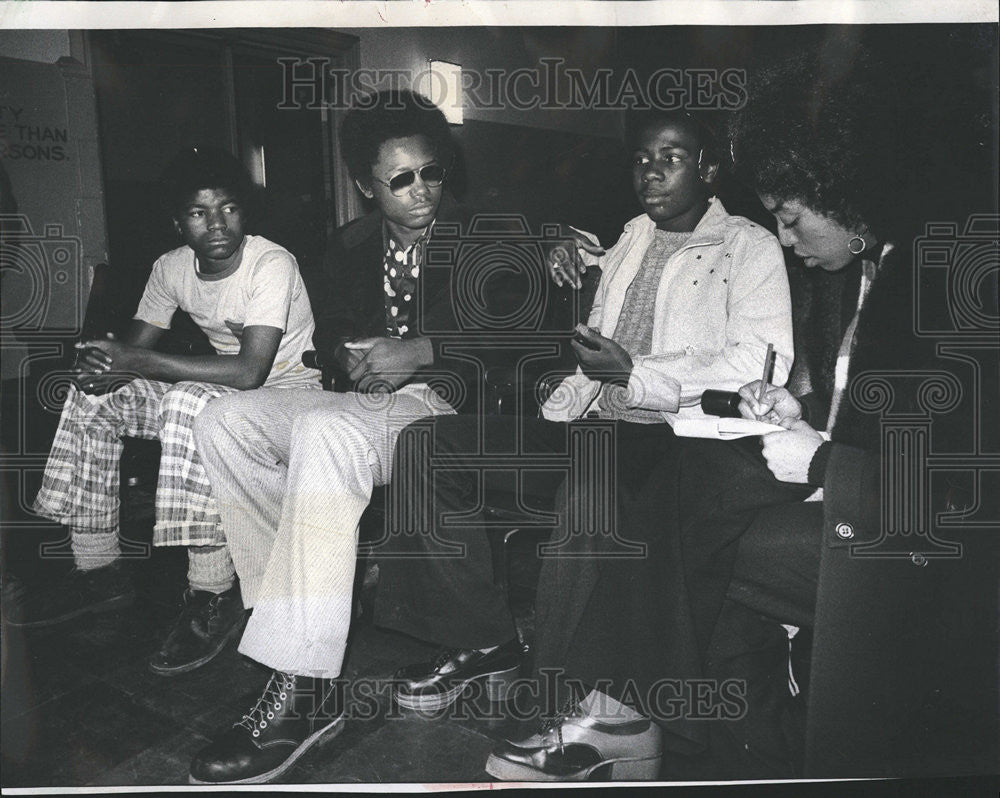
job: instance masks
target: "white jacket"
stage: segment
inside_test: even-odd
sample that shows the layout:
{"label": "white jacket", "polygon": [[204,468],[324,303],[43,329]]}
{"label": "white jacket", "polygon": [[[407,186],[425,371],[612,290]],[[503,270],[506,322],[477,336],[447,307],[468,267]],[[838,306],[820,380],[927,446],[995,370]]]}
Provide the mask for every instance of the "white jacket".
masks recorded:
{"label": "white jacket", "polygon": [[[768,342],[773,343],[776,355],[772,384],[784,385],[793,356],[791,306],[784,259],[777,239],[766,229],[742,217],[729,215],[720,201],[714,199],[684,246],[671,256],[661,276],[655,304],[651,354],[635,358],[629,384],[629,406],[658,411],[671,423],[677,417],[703,416],[698,402],[705,389],[734,390],[761,377]],[[602,271],[588,323],[602,335],[611,339],[617,325],[627,290],[638,271],[655,232],[655,222],[645,214],[628,221],[619,240],[599,261]],[[565,422],[578,418],[595,408],[601,384],[578,371],[564,380],[541,408],[544,418]]]}

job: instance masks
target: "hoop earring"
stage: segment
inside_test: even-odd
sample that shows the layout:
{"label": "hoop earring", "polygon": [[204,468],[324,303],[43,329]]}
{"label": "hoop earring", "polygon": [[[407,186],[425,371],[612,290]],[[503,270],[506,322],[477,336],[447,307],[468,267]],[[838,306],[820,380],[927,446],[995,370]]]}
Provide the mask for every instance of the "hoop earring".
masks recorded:
{"label": "hoop earring", "polygon": [[863,237],[856,235],[848,241],[848,249],[851,254],[856,256],[862,253],[866,247],[866,243]]}

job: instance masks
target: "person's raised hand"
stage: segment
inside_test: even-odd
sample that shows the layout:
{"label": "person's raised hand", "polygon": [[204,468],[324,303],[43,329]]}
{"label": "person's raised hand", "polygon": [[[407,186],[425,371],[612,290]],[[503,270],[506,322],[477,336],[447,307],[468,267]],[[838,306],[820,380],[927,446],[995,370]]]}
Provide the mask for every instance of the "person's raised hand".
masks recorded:
{"label": "person's raised hand", "polygon": [[557,286],[568,285],[578,290],[583,287],[582,276],[586,273],[587,267],[583,252],[599,257],[605,254],[604,248],[594,243],[581,233],[565,225],[561,225],[559,238],[548,243],[545,253],[545,265],[550,277]]}

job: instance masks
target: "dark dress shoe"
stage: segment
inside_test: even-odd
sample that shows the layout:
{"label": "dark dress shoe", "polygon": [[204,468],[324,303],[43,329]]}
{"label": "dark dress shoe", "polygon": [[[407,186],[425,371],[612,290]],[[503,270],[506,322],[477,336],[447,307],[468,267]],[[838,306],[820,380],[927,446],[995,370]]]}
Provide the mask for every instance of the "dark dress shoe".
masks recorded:
{"label": "dark dress shoe", "polygon": [[242,629],[247,613],[243,606],[238,584],[220,594],[186,588],[184,595],[184,607],[161,647],[149,660],[150,670],[159,675],[168,676],[189,672],[207,663],[220,653],[229,641],[238,635]]}
{"label": "dark dress shoe", "polygon": [[108,566],[84,571],[74,567],[57,582],[28,586],[15,579],[4,585],[3,608],[5,620],[14,627],[37,628],[55,625],[86,614],[94,614],[115,610],[130,604],[134,598],[134,588],[122,560],[116,560]]}
{"label": "dark dress shoe", "polygon": [[431,662],[407,666],[397,671],[394,677],[393,694],[398,705],[404,708],[431,712],[443,709],[454,703],[468,684],[480,679],[485,681],[487,695],[490,701],[497,702],[505,699],[508,691],[517,677],[525,655],[523,645],[515,639],[485,654],[477,650],[445,649]]}
{"label": "dark dress shoe", "polygon": [[556,717],[546,722],[538,733],[521,742],[507,741],[494,750],[486,763],[485,771],[497,779],[505,781],[578,781],[593,780],[610,781],[655,780],[659,774],[662,752],[662,732],[656,724],[644,717],[612,722],[604,721],[587,714],[574,702]]}
{"label": "dark dress shoe", "polygon": [[191,765],[189,780],[190,784],[256,784],[270,782],[283,774],[307,751],[322,739],[330,739],[338,734],[344,727],[342,685],[339,680],[305,677],[275,671],[253,709],[221,737],[198,753]]}

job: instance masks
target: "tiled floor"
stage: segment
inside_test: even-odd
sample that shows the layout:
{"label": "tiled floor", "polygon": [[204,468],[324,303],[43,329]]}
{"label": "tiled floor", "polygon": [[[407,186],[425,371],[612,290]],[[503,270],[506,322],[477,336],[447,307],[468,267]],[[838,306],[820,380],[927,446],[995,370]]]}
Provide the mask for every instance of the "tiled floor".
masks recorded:
{"label": "tiled floor", "polygon": [[[87,616],[50,629],[24,630],[2,625],[2,648],[2,787],[73,787],[91,785],[186,785],[192,755],[252,707],[269,674],[263,667],[238,654],[233,644],[205,668],[171,678],[157,677],[147,669],[146,658],[156,648],[179,609],[186,562],[184,551],[165,549],[129,561],[138,596],[133,605],[117,612]],[[449,718],[426,718],[393,709],[385,689],[377,692],[372,717],[350,721],[339,736],[307,753],[282,780],[291,783],[484,782],[489,778],[482,768],[493,743],[520,728],[482,699],[464,702]],[[41,527],[20,509],[38,489],[41,460],[51,441],[59,415],[23,398],[34,393],[4,382],[0,435],[4,459],[14,465],[2,472],[4,579],[13,571],[31,584],[49,585],[72,560],[37,556],[40,543],[63,540],[66,529]],[[366,614],[356,621],[344,671],[347,677],[385,678],[404,664],[428,658],[436,649],[413,638],[376,629]],[[123,502],[123,536],[148,543],[152,524],[151,494],[142,487],[155,483],[157,447],[132,443],[126,447],[124,470],[138,474],[140,485]],[[530,555],[511,571],[518,614],[531,610],[534,573]]]}
{"label": "tiled floor", "polygon": [[[3,626],[3,787],[186,784],[192,754],[252,707],[269,673],[230,646],[213,663],[191,673],[165,679],[149,672],[145,658],[154,650],[177,612],[185,575],[183,551],[157,550],[152,558],[137,558],[129,565],[138,591],[135,604],[120,611],[88,616],[50,629],[26,630]],[[489,780],[482,768],[494,743],[519,726],[479,698],[454,706],[448,718],[429,718],[393,708],[383,688],[361,707],[370,717],[353,719],[339,736],[310,751],[281,781],[292,783],[472,782]],[[375,628],[366,615],[356,622],[344,671],[346,677],[387,678],[400,665],[430,657],[435,649],[417,640]],[[530,564],[526,559],[514,578],[519,606],[530,606]],[[141,516],[127,525],[136,539],[149,539],[150,518]],[[52,576],[43,569],[33,577],[42,583]],[[47,569],[56,573],[66,563]]]}
{"label": "tiled floor", "polygon": [[[189,674],[164,679],[149,672],[145,661],[174,617],[184,578],[183,552],[157,551],[154,558],[136,560],[133,572],[138,594],[132,607],[45,630],[3,628],[2,781],[3,788],[186,785],[192,755],[252,706],[269,674],[230,646],[214,662]],[[433,784],[455,786],[490,780],[483,767],[492,745],[506,736],[522,736],[530,727],[510,719],[510,707],[497,707],[477,698],[459,702],[442,718],[426,717],[394,708],[383,689],[360,707],[370,715],[349,720],[341,734],[313,748],[280,781],[286,784]],[[376,629],[364,614],[356,623],[344,672],[349,677],[387,678],[399,665],[428,657],[434,649],[418,640]],[[664,759],[662,777],[673,781],[716,781],[721,771],[706,758],[688,759]],[[531,602],[531,559],[520,552],[514,572],[514,596],[520,619]],[[980,782],[971,779],[968,792],[954,780],[939,784],[946,792],[900,792],[892,794],[983,794]],[[770,785],[769,794],[797,796],[804,784]],[[873,792],[841,789],[858,785],[839,784],[830,795],[869,795]]]}
{"label": "tiled floor", "polygon": [[[31,631],[2,626],[2,787],[46,787],[184,785],[193,754],[253,706],[268,675],[266,670],[229,647],[211,664],[191,673],[167,679],[148,671],[145,658],[157,647],[178,610],[185,579],[185,552],[166,549],[132,560],[131,572],[138,592],[135,604],[117,612],[83,618],[55,628]],[[478,698],[460,702],[442,719],[399,712],[382,689],[360,708],[370,710],[367,717],[351,719],[339,736],[312,749],[281,780],[286,783],[317,784],[465,783],[489,781],[483,767],[493,745],[502,738],[523,736],[531,726],[511,720],[511,707],[497,708]],[[355,623],[344,672],[349,679],[370,678],[376,685],[401,665],[427,658],[435,649],[419,640],[379,630],[364,613]],[[15,568],[26,579],[43,585],[69,565],[68,559],[40,561],[36,553],[43,538],[59,539],[61,531],[25,528],[10,497],[31,495],[38,486],[25,485],[3,474],[5,569]],[[530,633],[536,563],[532,557],[533,539],[516,536],[511,572],[513,607],[523,629]],[[724,770],[707,758],[665,758],[660,776],[675,781],[715,781]],[[149,493],[137,489],[126,502],[128,536],[141,542],[151,537],[152,510]],[[981,772],[982,764],[958,762],[954,772]],[[155,465],[144,456],[146,482],[155,476]],[[27,429],[45,439],[44,425],[32,424]],[[24,451],[45,451],[45,442],[37,442]],[[14,451],[8,439],[4,450]]]}

